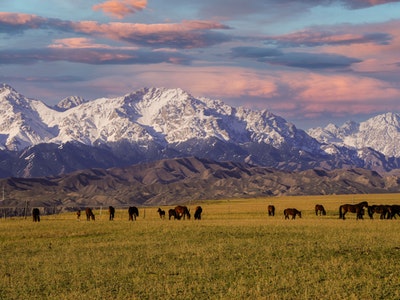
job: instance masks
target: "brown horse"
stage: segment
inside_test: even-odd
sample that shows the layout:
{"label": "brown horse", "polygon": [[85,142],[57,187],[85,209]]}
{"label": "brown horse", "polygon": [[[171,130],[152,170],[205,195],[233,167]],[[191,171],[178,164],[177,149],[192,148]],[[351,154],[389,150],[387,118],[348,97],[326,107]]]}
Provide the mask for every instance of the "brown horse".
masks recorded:
{"label": "brown horse", "polygon": [[367,207],[368,209],[368,202],[366,201],[364,201],[357,204],[351,205],[353,204],[345,204],[340,206],[339,209],[339,218],[345,220],[345,215],[347,212],[356,213],[356,219],[363,219],[364,211],[364,207]]}
{"label": "brown horse", "polygon": [[177,215],[177,217],[178,215],[180,220],[183,216],[184,221],[186,216],[189,220],[191,216],[190,213],[189,209],[185,206],[177,206],[175,207],[175,211]]}
{"label": "brown horse", "polygon": [[164,219],[165,217],[165,211],[160,208],[158,208],[157,212],[158,212],[161,219]]}
{"label": "brown horse", "polygon": [[372,206],[368,206],[368,214],[371,220],[372,218],[373,220],[373,214],[376,213],[380,214],[380,219],[389,219],[390,217],[390,210],[389,205],[370,205]]}
{"label": "brown horse", "polygon": [[87,221],[93,220],[93,221],[95,220],[95,216],[91,208],[86,208],[85,211],[87,219]]}
{"label": "brown horse", "polygon": [[169,209],[169,220],[171,220],[171,217],[174,217],[174,220],[180,220],[180,217],[177,213],[175,209]]}
{"label": "brown horse", "polygon": [[195,210],[194,217],[195,220],[201,220],[202,207],[201,206],[197,206]]}
{"label": "brown horse", "polygon": [[109,206],[109,211],[108,209],[109,215],[109,219],[111,222],[114,218],[115,214],[115,208],[113,206]]}
{"label": "brown horse", "polygon": [[318,204],[316,205],[315,206],[315,210],[316,216],[321,215],[326,215],[326,212],[323,205]]}
{"label": "brown horse", "polygon": [[285,219],[289,219],[290,214],[292,217],[292,219],[295,219],[297,214],[298,215],[300,219],[301,217],[301,211],[298,210],[294,208],[288,208],[284,210],[284,213]]}
{"label": "brown horse", "polygon": [[273,205],[269,205],[268,208],[268,215],[270,216],[274,216],[275,214],[275,206]]}
{"label": "brown horse", "polygon": [[139,215],[139,211],[137,207],[133,206],[134,207],[129,207],[128,210],[129,217],[129,221],[133,221],[135,220],[136,222],[136,217],[140,216]]}
{"label": "brown horse", "polygon": [[39,208],[33,208],[32,212],[33,222],[40,222],[40,212]]}

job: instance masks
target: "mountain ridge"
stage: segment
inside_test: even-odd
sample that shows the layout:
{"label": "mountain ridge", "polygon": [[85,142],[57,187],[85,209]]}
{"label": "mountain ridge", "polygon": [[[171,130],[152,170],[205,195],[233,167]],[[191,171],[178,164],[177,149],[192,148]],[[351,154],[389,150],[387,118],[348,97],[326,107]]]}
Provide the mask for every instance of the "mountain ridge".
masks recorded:
{"label": "mountain ridge", "polygon": [[105,169],[88,169],[74,172],[61,176],[37,178],[16,178],[0,179],[0,183],[4,188],[6,197],[1,206],[14,207],[25,206],[28,198],[31,206],[44,206],[48,207],[61,206],[70,209],[89,206],[104,206],[113,205],[117,207],[124,207],[132,205],[145,206],[172,205],[214,199],[244,198],[251,197],[269,197],[287,195],[318,195],[341,194],[392,193],[400,191],[400,177],[394,175],[382,176],[374,171],[362,169],[338,169],[329,171],[317,169],[294,172],[285,171],[238,162],[219,162],[207,159],[194,157],[167,159],[154,162],[143,163],[126,167]]}
{"label": "mountain ridge", "polygon": [[[3,117],[0,121],[0,176],[35,177],[60,175],[81,169],[118,167],[170,158],[197,156],[219,161],[227,161],[248,163],[290,171],[318,168],[329,170],[337,168],[366,168],[382,172],[387,172],[400,167],[400,157],[387,155],[382,147],[378,149],[372,144],[358,142],[368,139],[355,135],[364,127],[377,131],[372,121],[369,127],[354,123],[348,123],[339,128],[335,125],[306,132],[298,128],[293,124],[267,110],[253,110],[242,107],[232,107],[219,100],[195,97],[181,89],[153,88],[143,88],[119,97],[109,98],[100,98],[88,101],[76,96],[65,98],[52,108],[39,100],[27,98],[8,85],[4,84],[0,88],[0,109],[3,113]],[[377,118],[381,127],[385,130],[385,118]],[[386,138],[386,148],[398,149]],[[392,137],[396,132],[396,125],[391,125]],[[394,122],[396,118],[388,116],[386,120]],[[374,133],[375,139],[381,138]]]}

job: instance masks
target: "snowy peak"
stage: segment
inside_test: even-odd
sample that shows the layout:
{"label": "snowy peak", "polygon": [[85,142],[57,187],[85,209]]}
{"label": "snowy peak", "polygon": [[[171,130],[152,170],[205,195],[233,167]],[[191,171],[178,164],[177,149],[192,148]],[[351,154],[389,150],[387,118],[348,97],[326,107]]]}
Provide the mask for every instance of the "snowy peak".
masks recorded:
{"label": "snowy peak", "polygon": [[87,102],[84,98],[77,96],[69,96],[71,97],[67,97],[61,100],[54,108],[59,111],[65,111],[69,109],[80,105]]}
{"label": "snowy peak", "polygon": [[[27,99],[8,86],[2,86],[2,99],[12,94],[12,101],[7,101],[10,105],[8,123],[2,127],[3,138],[0,145],[8,149],[20,150],[24,147],[41,143],[55,143],[60,144],[72,141],[76,141],[88,145],[94,145],[121,142],[145,144],[155,142],[164,147],[168,144],[177,144],[191,140],[205,140],[214,138],[223,141],[233,143],[246,143],[253,142],[265,144],[278,148],[287,143],[296,148],[313,148],[318,147],[317,143],[303,132],[281,118],[267,111],[258,111],[241,108],[233,108],[218,100],[212,100],[204,98],[196,98],[181,89],[151,88],[144,88],[117,98],[101,98],[88,102],[79,97],[69,97],[64,99],[53,109],[48,107],[40,101]],[[23,103],[25,108],[19,115],[22,121],[16,123],[15,108],[18,103]]]}
{"label": "snowy peak", "polygon": [[380,152],[389,157],[400,157],[400,145],[397,143],[400,138],[400,115],[397,113],[391,113],[391,112],[376,116],[358,124],[354,122],[346,122],[342,127],[337,127],[333,125],[329,125],[324,128],[317,128],[308,130],[307,133],[322,143],[329,143],[356,149],[362,149],[368,147]]}

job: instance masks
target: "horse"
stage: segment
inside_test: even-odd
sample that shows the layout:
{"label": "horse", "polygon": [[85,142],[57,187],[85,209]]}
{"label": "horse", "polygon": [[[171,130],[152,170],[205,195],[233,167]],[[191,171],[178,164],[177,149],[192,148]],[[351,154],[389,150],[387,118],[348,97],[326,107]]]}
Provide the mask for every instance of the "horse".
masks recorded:
{"label": "horse", "polygon": [[194,217],[195,220],[201,220],[202,207],[201,206],[197,206],[195,210]]}
{"label": "horse", "polygon": [[90,221],[91,218],[94,222],[95,219],[95,216],[91,208],[86,208],[85,211],[87,219],[87,221]]}
{"label": "horse", "polygon": [[160,208],[158,208],[157,212],[158,212],[161,219],[164,219],[165,217],[165,211]]}
{"label": "horse", "polygon": [[270,216],[274,216],[275,214],[275,206],[273,205],[269,205],[268,208],[268,215]]}
{"label": "horse", "polygon": [[176,213],[179,217],[180,220],[183,216],[184,221],[185,219],[186,215],[187,217],[190,221],[190,217],[191,217],[189,209],[185,206],[176,206],[175,209]]}
{"label": "horse", "polygon": [[367,207],[369,208],[367,209],[370,219],[373,219],[373,214],[375,213],[379,213],[380,215],[380,219],[385,219],[390,217],[390,212],[389,205],[372,205]]}
{"label": "horse", "polygon": [[81,210],[79,210],[76,212],[77,218],[77,220],[80,221],[81,214]]}
{"label": "horse", "polygon": [[33,222],[40,222],[40,212],[39,208],[33,208],[32,212]]}
{"label": "horse", "polygon": [[113,206],[109,206],[108,213],[109,211],[109,219],[111,222],[114,218],[115,214],[115,208]]}
{"label": "horse", "polygon": [[134,207],[129,207],[128,210],[129,217],[129,221],[133,221],[135,220],[136,222],[136,217],[140,216],[139,215],[139,211],[137,207],[133,206]]}
{"label": "horse", "polygon": [[284,210],[284,213],[285,219],[289,219],[290,214],[292,217],[292,219],[295,219],[297,214],[298,215],[300,219],[301,217],[301,211],[298,210],[294,208],[288,208]]}
{"label": "horse", "polygon": [[368,202],[366,201],[364,201],[357,204],[351,205],[353,204],[345,204],[340,206],[339,209],[339,218],[345,220],[345,214],[348,212],[356,213],[356,219],[363,219],[364,211],[364,207],[367,207],[368,209]]}
{"label": "horse", "polygon": [[171,217],[174,217],[174,220],[180,220],[181,216],[178,215],[175,209],[169,209],[168,214],[169,212],[169,220],[171,220]]}
{"label": "horse", "polygon": [[400,205],[389,205],[388,207],[390,219],[397,218],[394,216],[397,214],[400,218]]}
{"label": "horse", "polygon": [[316,216],[321,215],[326,215],[326,212],[323,205],[318,204],[316,205],[315,206],[315,210]]}

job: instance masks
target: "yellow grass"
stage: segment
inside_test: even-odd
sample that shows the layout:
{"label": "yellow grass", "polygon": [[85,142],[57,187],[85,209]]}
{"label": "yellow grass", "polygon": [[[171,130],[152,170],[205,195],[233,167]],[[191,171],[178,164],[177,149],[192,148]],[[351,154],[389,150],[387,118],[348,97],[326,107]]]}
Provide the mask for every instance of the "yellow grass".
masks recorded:
{"label": "yellow grass", "polygon": [[[400,204],[400,197],[396,194],[368,195],[285,197],[207,201],[187,204],[193,212],[196,205],[202,205],[204,213],[201,221],[187,220],[173,221],[161,220],[156,212],[157,207],[140,208],[140,216],[136,222],[129,222],[126,209],[117,210],[115,220],[111,223],[105,210],[95,210],[96,222],[77,221],[74,213],[49,216],[43,216],[40,224],[20,218],[0,219],[0,256],[2,260],[0,267],[0,299],[400,299],[400,281],[398,266],[400,259],[400,220],[356,220],[354,215],[349,215],[345,221],[338,219],[338,207],[345,203],[355,203],[366,200],[372,204]],[[288,207],[294,207],[302,211],[302,219],[284,220],[282,210]],[[328,216],[315,216],[314,207],[317,203],[324,204]],[[276,205],[277,213],[276,217],[268,217],[266,207],[270,204]],[[171,206],[161,207],[167,211]]]}

